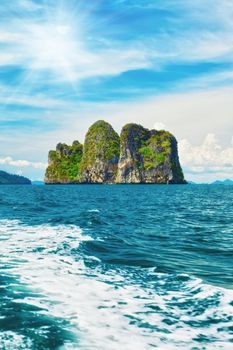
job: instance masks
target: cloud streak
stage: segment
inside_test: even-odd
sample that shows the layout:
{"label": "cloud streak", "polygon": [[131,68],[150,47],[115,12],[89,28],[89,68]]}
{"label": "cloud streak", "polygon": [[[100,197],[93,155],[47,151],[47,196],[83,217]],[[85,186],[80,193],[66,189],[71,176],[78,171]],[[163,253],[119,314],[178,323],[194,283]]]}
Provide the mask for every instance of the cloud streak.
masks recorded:
{"label": "cloud streak", "polygon": [[33,162],[25,160],[14,160],[12,157],[8,156],[7,157],[1,158],[0,159],[0,165],[7,165],[15,167],[30,167],[36,169],[40,169],[44,170],[45,169],[47,165],[46,163],[38,162]]}
{"label": "cloud streak", "polygon": [[[206,0],[193,3],[182,1],[175,2],[169,0],[163,1],[163,5],[154,5],[150,2],[141,7],[141,11],[147,7],[151,9],[156,8],[169,9],[169,15],[163,16],[166,26],[158,27],[157,31],[152,26],[149,32],[141,33],[137,31],[131,36],[130,40],[117,39],[113,29],[112,37],[108,35],[105,26],[109,24],[106,19],[105,25],[94,27],[95,17],[88,7],[82,9],[82,15],[76,10],[72,11],[76,2],[72,0],[73,7],[64,5],[60,8],[57,2],[53,1],[48,4],[41,6],[32,1],[20,0],[18,4],[18,11],[23,19],[19,20],[12,15],[6,30],[4,21],[0,28],[0,42],[5,45],[4,54],[0,61],[0,65],[20,65],[28,70],[48,71],[58,80],[76,82],[93,77],[101,77],[118,75],[129,70],[146,68],[159,69],[173,62],[190,62],[216,60],[227,61],[233,57],[233,46],[232,25],[233,11],[229,1],[225,0],[220,2]],[[37,14],[38,6],[42,10],[35,16],[30,16],[33,8]],[[132,9],[140,5],[137,1],[130,5]],[[126,28],[124,23],[123,28],[131,32],[133,28]],[[208,19],[205,18],[208,10]],[[110,19],[113,13],[109,13]],[[112,0],[113,4],[117,0]]]}
{"label": "cloud streak", "polygon": [[[77,24],[77,20],[68,7],[63,9],[64,13],[63,15],[58,11],[54,1],[54,5],[51,9],[47,4],[43,10],[43,14],[40,19],[34,18],[31,19],[23,14],[25,21],[12,17],[10,21],[11,22],[8,30],[4,29],[5,25],[0,26],[0,41],[4,49],[4,53],[1,57],[0,61],[0,65],[5,66],[13,65],[20,66],[29,71],[44,72],[49,72],[51,81],[60,81],[75,82],[92,77],[116,75],[131,69],[137,69],[149,67],[149,50],[145,51],[135,42],[126,44],[122,41],[121,46],[115,42],[105,40],[96,42],[93,48],[88,48],[84,35]],[[54,16],[51,15],[55,12]]]}

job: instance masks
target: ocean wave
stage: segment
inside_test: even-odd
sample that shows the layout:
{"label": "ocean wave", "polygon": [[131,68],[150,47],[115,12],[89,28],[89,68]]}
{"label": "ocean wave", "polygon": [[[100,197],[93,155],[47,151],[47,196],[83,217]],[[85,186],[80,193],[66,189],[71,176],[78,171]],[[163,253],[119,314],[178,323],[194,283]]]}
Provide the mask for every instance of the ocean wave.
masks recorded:
{"label": "ocean wave", "polygon": [[[61,340],[50,348],[69,349],[86,349],[117,350],[121,348],[125,350],[147,350],[156,348],[165,350],[182,349],[230,349],[232,345],[233,309],[233,291],[205,284],[199,279],[183,274],[170,274],[158,273],[155,268],[144,268],[106,264],[94,256],[86,256],[80,248],[81,243],[93,239],[89,233],[73,225],[26,225],[16,220],[0,220],[0,247],[2,284],[6,298],[2,298],[1,314],[3,317],[0,321],[2,331],[0,339],[0,348],[11,348],[43,349],[42,344],[51,344],[52,338],[57,337]],[[30,331],[23,326],[9,329],[9,301],[16,313],[24,311],[24,317],[34,316],[42,321],[33,323]]]}

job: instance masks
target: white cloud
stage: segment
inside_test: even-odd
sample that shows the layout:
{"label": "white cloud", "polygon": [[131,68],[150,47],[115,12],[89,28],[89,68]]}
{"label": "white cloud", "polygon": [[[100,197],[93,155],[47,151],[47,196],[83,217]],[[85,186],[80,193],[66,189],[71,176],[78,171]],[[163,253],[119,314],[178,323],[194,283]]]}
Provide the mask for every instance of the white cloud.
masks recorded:
{"label": "white cloud", "polygon": [[41,5],[37,4],[33,1],[29,0],[18,0],[19,2],[19,6],[20,6],[24,9],[30,11],[35,11],[41,9],[42,7]]}
{"label": "white cloud", "polygon": [[[104,118],[111,123],[119,130],[125,123],[134,122],[145,125],[148,128],[153,128],[156,120],[165,125],[167,130],[175,134],[178,140],[186,139],[195,144],[200,143],[207,133],[215,133],[223,144],[225,140],[229,140],[232,135],[233,125],[233,88],[220,88],[195,92],[167,94],[151,97],[132,102],[120,103],[104,104],[97,106],[89,106],[90,110],[89,115],[95,116],[96,120],[99,117]],[[91,109],[96,112],[91,114]]]}
{"label": "white cloud", "polygon": [[46,96],[42,94],[38,95],[34,95],[33,97],[24,95],[19,95],[19,93],[20,92],[12,90],[11,93],[7,88],[4,92],[4,97],[3,94],[0,98],[0,102],[2,105],[15,104],[13,105],[27,106],[39,108],[42,108],[51,109],[64,107],[68,104],[64,102],[64,101],[47,97]]}
{"label": "white cloud", "polygon": [[[176,41],[176,57],[179,56],[179,60],[182,62],[215,60],[220,57],[224,61],[229,59],[229,55],[231,58],[233,54],[233,45],[232,32],[213,33],[206,31],[196,36],[191,38],[186,36],[178,38]],[[189,35],[193,35],[190,32]]]}
{"label": "white cloud", "polygon": [[7,52],[2,52],[0,58],[0,66],[3,66],[14,65],[16,62],[17,53],[13,54],[15,53]]}
{"label": "white cloud", "polygon": [[14,160],[12,157],[8,156],[7,157],[1,158],[0,159],[0,165],[9,165],[15,167],[31,167],[35,169],[45,169],[47,165],[46,163],[38,162],[32,162],[25,160]]}
{"label": "white cloud", "polygon": [[160,122],[156,122],[153,127],[155,130],[165,130],[166,129],[166,125],[165,124]]}
{"label": "white cloud", "polygon": [[225,177],[229,177],[233,178],[233,136],[230,145],[224,148],[216,138],[215,134],[210,133],[206,135],[206,136],[202,144],[198,146],[194,146],[186,139],[181,140],[179,143],[179,153],[182,166],[184,167],[187,174],[198,175],[204,174],[206,175],[211,174],[217,178],[220,176],[223,178]]}
{"label": "white cloud", "polygon": [[159,67],[171,62],[175,63],[208,62],[228,62],[232,60],[233,54],[233,9],[232,2],[228,0],[197,0],[193,1],[181,0],[177,1],[171,0],[166,0],[159,3],[154,1],[141,5],[142,9],[146,7],[157,9],[159,8],[175,15],[169,19],[173,30],[166,30],[166,28],[153,38],[149,38],[148,43],[149,47],[153,51],[156,62],[159,63]]}
{"label": "white cloud", "polygon": [[3,43],[8,43],[12,42],[14,43],[21,38],[19,34],[18,33],[10,32],[8,29],[8,31],[4,29],[1,29],[0,32],[0,42]]}

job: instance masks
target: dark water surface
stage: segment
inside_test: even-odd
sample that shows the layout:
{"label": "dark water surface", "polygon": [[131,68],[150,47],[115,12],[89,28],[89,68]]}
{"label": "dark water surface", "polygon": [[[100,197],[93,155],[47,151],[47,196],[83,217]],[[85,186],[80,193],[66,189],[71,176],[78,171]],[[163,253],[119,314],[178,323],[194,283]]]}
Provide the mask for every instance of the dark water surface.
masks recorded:
{"label": "dark water surface", "polygon": [[194,349],[233,349],[233,186],[169,186],[141,185],[109,186],[81,185],[77,186],[0,186],[0,349],[76,349],[95,350]]}

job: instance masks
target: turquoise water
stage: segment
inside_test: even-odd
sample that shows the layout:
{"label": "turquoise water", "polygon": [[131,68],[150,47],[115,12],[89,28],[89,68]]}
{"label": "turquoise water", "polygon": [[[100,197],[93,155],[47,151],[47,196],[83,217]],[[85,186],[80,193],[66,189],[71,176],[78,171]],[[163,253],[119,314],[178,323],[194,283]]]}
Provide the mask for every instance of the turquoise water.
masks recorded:
{"label": "turquoise water", "polygon": [[187,349],[233,349],[233,187],[209,186],[172,186],[138,185],[109,186],[82,185],[78,186],[0,186],[0,349],[63,349],[108,350]]}

